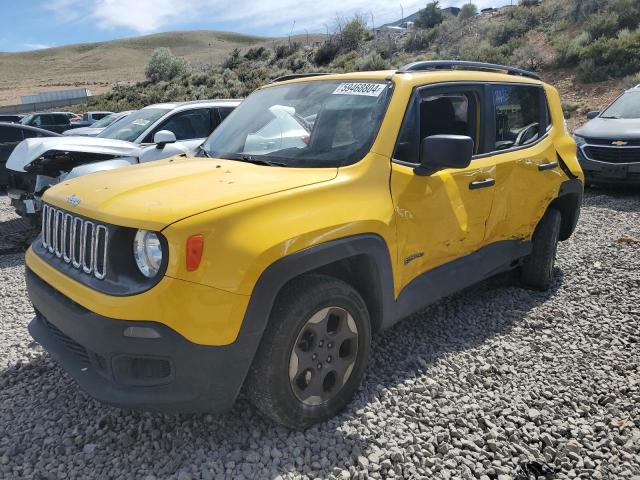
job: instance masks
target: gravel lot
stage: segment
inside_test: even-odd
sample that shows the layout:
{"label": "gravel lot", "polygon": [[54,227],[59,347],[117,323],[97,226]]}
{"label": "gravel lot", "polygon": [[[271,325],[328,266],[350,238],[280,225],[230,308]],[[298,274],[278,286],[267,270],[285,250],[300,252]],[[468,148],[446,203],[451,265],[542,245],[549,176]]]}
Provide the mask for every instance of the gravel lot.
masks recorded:
{"label": "gravel lot", "polygon": [[[587,194],[581,222],[574,238],[560,246],[554,289],[546,293],[533,293],[511,285],[509,275],[494,279],[437,304],[375,338],[372,362],[357,398],[341,416],[304,433],[290,432],[266,422],[243,398],[228,415],[167,416],[126,412],[103,406],[81,392],[71,380],[28,335],[26,327],[33,313],[24,288],[22,254],[0,256],[0,478],[141,478],[145,479],[280,478],[348,478],[523,479],[537,472],[541,478],[640,479],[640,242],[640,193],[593,190]],[[5,197],[0,200],[0,220],[12,218]]]}

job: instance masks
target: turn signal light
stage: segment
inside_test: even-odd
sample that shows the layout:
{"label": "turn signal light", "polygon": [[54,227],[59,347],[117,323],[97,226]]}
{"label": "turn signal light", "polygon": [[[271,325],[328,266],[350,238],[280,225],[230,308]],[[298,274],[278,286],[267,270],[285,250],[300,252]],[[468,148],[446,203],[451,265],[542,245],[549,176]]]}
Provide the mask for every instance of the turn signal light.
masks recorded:
{"label": "turn signal light", "polygon": [[202,256],[204,244],[204,239],[203,235],[194,235],[188,238],[186,248],[187,248],[186,257],[186,265],[187,271],[191,272],[197,270],[200,264]]}

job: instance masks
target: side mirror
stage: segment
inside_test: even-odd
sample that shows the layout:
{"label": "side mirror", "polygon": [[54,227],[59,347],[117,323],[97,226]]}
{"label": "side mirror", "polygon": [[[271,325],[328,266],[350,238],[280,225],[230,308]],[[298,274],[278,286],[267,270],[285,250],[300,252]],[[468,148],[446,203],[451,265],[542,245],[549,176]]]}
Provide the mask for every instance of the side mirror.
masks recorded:
{"label": "side mirror", "polygon": [[154,137],[154,141],[157,149],[163,149],[166,144],[174,143],[177,141],[174,133],[170,131],[166,130],[162,130],[155,133]]}
{"label": "side mirror", "polygon": [[590,120],[596,118],[601,113],[597,111],[592,111],[587,113],[587,118]]}
{"label": "side mirror", "polygon": [[451,135],[434,135],[423,139],[421,143],[421,150],[420,152],[421,164],[414,169],[414,173],[419,176],[426,176],[443,169],[449,168],[462,169],[468,167],[473,156],[474,146],[474,140],[467,136]]}

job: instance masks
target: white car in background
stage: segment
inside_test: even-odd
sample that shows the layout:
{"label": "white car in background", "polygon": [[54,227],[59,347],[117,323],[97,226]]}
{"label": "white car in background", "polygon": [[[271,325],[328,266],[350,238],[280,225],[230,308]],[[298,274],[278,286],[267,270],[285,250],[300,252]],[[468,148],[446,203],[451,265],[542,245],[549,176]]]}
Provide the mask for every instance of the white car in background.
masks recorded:
{"label": "white car in background", "polygon": [[241,102],[240,100],[208,100],[188,102],[157,104],[143,108],[112,124],[95,137],[67,136],[48,138],[37,138],[25,140],[17,146],[7,161],[7,167],[9,175],[7,192],[17,213],[23,216],[38,216],[41,210],[41,197],[49,187],[65,180],[92,173],[165,158],[180,154],[194,155],[202,143]]}
{"label": "white car in background", "polygon": [[62,135],[69,136],[88,136],[93,137],[97,136],[109,126],[126,117],[136,110],[131,110],[122,112],[110,114],[97,121],[90,126],[75,128],[64,131]]}
{"label": "white car in background", "polygon": [[287,148],[303,148],[309,144],[312,125],[306,119],[297,114],[295,108],[281,105],[275,105],[269,108],[269,111],[274,118],[258,131],[247,136],[244,149],[245,153],[258,155]]}

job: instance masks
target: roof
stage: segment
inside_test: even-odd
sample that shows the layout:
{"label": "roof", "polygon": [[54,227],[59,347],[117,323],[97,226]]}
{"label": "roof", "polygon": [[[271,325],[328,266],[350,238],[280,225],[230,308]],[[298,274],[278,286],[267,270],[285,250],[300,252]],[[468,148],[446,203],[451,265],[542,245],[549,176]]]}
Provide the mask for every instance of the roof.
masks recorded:
{"label": "roof", "polygon": [[163,108],[170,109],[187,108],[192,106],[209,107],[232,106],[236,107],[243,101],[239,99],[217,99],[215,100],[198,100],[182,102],[161,103],[157,104],[149,105],[143,108]]}
{"label": "roof", "polygon": [[61,136],[60,134],[39,128],[18,123],[4,122],[0,122],[0,126],[7,127],[19,128],[19,129],[32,131],[49,134],[47,136]]}

